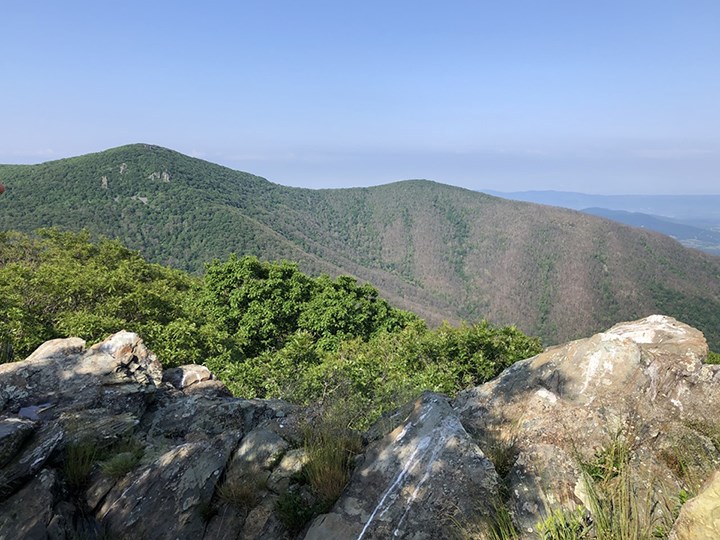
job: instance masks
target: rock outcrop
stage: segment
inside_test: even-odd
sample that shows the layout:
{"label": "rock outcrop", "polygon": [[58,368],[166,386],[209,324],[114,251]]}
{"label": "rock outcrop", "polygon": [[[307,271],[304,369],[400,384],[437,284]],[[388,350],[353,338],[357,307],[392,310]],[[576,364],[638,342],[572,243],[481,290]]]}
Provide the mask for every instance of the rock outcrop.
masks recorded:
{"label": "rock outcrop", "polygon": [[521,538],[537,538],[543,522],[564,511],[579,527],[600,526],[602,487],[620,487],[636,501],[646,501],[646,516],[638,505],[632,511],[646,532],[677,539],[715,538],[718,530],[718,473],[720,466],[720,367],[702,363],[709,351],[701,333],[671,318],[655,316],[618,325],[603,333],[557,347],[511,366],[493,381],[461,393],[453,400],[431,392],[382,419],[369,431],[347,487],[337,501],[304,527],[285,519],[302,513],[291,505],[307,499],[301,472],[308,459],[302,441],[303,410],[284,402],[234,398],[203,366],[184,366],[165,371],[137,335],[123,331],[90,348],[76,338],[49,341],[22,362],[0,365],[0,538],[83,538],[274,539],[486,538],[491,527],[512,518]]}
{"label": "rock outcrop", "polygon": [[468,515],[488,515],[497,492],[497,476],[491,463],[465,430],[445,397],[427,392],[416,402],[407,417],[385,437],[369,445],[347,488],[331,512],[318,518],[309,529],[305,539],[319,540],[329,538],[400,538],[431,539],[444,537],[453,518]]}
{"label": "rock outcrop", "polygon": [[687,502],[683,507],[670,535],[668,540],[717,540],[720,536],[720,472],[716,472],[698,496]]}
{"label": "rock outcrop", "polygon": [[[84,341],[74,338],[48,341],[24,361],[0,366],[0,539],[33,538],[240,538],[242,527],[251,525],[257,532],[256,537],[275,538],[275,532],[263,532],[269,516],[248,522],[249,509],[237,509],[237,531],[213,525],[220,515],[227,514],[234,502],[222,500],[217,493],[229,482],[238,482],[226,474],[242,456],[261,451],[251,443],[256,441],[266,454],[272,447],[279,458],[289,446],[300,446],[296,425],[297,408],[283,402],[235,399],[203,366],[185,366],[164,372],[157,360],[136,334],[121,332],[86,350]],[[277,464],[267,459],[258,465],[270,475]],[[256,498],[273,498],[270,489]]]}
{"label": "rock outcrop", "polygon": [[[652,316],[640,321],[618,324],[606,332],[551,349],[535,357],[514,364],[493,381],[460,394],[453,403],[460,420],[481,448],[506,454],[502,480],[508,495],[506,502],[521,531],[533,537],[538,523],[559,509],[593,508],[593,479],[611,479],[623,473],[633,500],[649,501],[649,508],[658,508],[720,467],[720,424],[717,415],[720,405],[720,366],[702,364],[709,351],[702,333],[669,317]],[[651,514],[646,520],[655,522],[660,516]]]}

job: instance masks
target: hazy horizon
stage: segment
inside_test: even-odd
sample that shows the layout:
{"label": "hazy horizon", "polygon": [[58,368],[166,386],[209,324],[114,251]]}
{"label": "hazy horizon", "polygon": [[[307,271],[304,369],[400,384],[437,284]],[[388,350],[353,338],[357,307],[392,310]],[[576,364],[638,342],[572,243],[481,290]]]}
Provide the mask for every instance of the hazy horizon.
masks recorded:
{"label": "hazy horizon", "polygon": [[2,57],[0,163],[36,163],[99,151],[134,142],[156,144],[266,178],[279,184],[317,188],[367,186],[419,177],[476,190],[516,191],[550,190],[597,194],[717,194],[720,160],[720,67],[718,63],[720,4],[710,1],[672,3],[611,1],[596,5],[566,1],[543,4],[519,0],[500,4],[460,1],[442,5],[430,2],[366,2],[359,4],[311,2],[216,2],[202,6],[164,0],[148,4],[132,0],[124,3],[62,2],[11,3],[3,9]]}

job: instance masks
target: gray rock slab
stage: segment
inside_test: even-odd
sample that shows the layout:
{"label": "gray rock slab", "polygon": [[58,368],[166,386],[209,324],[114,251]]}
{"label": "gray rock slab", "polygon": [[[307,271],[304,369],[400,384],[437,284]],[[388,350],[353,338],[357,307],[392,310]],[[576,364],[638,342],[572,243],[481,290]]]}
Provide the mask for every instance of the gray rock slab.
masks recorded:
{"label": "gray rock slab", "polygon": [[28,438],[34,431],[36,427],[35,422],[25,419],[14,417],[5,417],[0,420],[0,467],[6,465],[16,454]]}
{"label": "gray rock slab", "polygon": [[5,496],[11,493],[24,481],[32,476],[41,469],[62,442],[65,434],[58,424],[47,424],[36,431],[23,447],[0,471],[0,496]]}
{"label": "gray rock slab", "polygon": [[38,539],[47,537],[47,528],[53,516],[53,506],[57,485],[57,474],[49,469],[44,469],[21,489],[11,497],[0,504],[0,538],[9,540],[13,539]]}
{"label": "gray rock slab", "polygon": [[682,508],[668,540],[716,540],[720,538],[720,472],[716,472],[708,481],[703,490],[695,497],[686,503]]}
{"label": "gray rock slab", "polygon": [[202,510],[209,505],[216,485],[232,450],[238,442],[238,434],[228,433],[209,441],[202,441],[180,444],[165,452],[148,465],[132,473],[109,491],[96,515],[114,537],[126,539],[159,539],[163,538],[188,539],[202,538],[206,523]]}
{"label": "gray rock slab", "polygon": [[319,516],[310,527],[305,538],[311,540],[334,538],[377,539],[386,538],[443,538],[452,526],[451,520],[456,514],[487,516],[497,492],[497,476],[492,464],[466,432],[445,397],[427,392],[418,400],[409,416],[394,430],[368,447],[361,465],[354,472],[348,486],[328,515]]}

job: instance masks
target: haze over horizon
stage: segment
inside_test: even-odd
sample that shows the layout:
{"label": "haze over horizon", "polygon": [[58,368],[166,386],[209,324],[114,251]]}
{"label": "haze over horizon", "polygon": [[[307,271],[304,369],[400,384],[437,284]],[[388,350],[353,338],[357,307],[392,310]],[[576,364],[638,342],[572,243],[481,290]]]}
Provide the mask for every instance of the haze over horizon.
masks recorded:
{"label": "haze over horizon", "polygon": [[321,2],[211,2],[201,6],[186,2],[11,2],[3,8],[2,54],[0,163],[35,163],[97,151],[134,142],[148,142],[265,177],[279,184],[319,188],[373,185],[411,178],[424,178],[477,190],[554,190],[604,194],[704,194],[720,192],[720,67],[718,63],[720,4],[714,1],[605,3],[511,1],[500,4],[476,2],[365,2],[356,4]]}

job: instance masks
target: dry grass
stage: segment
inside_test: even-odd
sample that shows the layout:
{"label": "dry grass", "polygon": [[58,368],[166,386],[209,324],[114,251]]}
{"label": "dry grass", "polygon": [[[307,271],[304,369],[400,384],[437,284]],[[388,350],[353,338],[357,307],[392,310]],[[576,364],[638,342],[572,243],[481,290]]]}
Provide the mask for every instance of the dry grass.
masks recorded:
{"label": "dry grass", "polygon": [[303,471],[306,479],[323,506],[329,508],[341,494],[348,482],[352,467],[352,458],[362,450],[362,439],[360,434],[348,427],[352,419],[348,417],[348,410],[340,402],[334,406],[329,406],[313,425],[305,428],[304,444],[308,459]]}
{"label": "dry grass", "polygon": [[268,475],[262,471],[258,471],[244,476],[232,479],[227,479],[217,488],[217,497],[223,502],[242,510],[249,510],[256,506],[260,500],[263,492],[267,486],[267,479]]}

